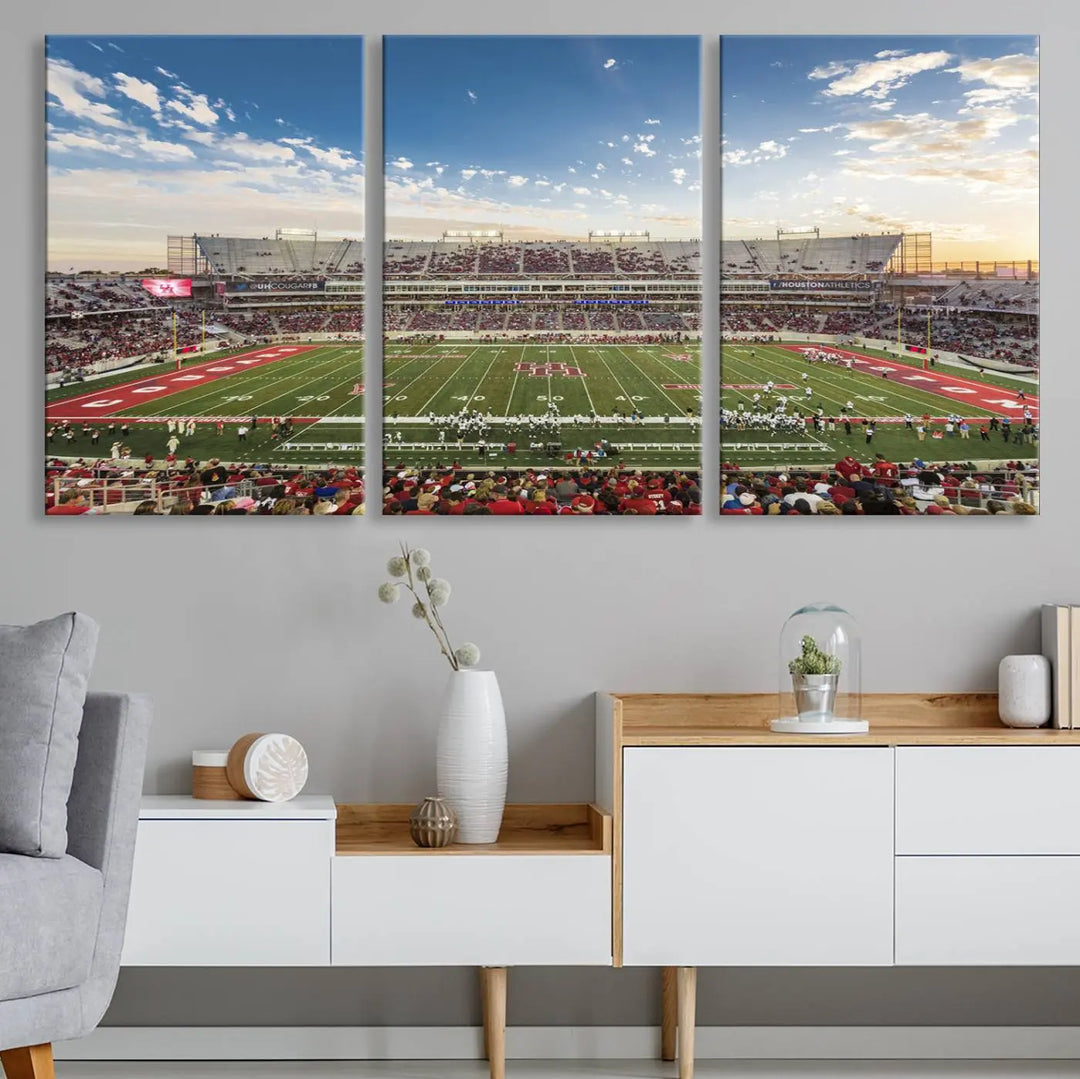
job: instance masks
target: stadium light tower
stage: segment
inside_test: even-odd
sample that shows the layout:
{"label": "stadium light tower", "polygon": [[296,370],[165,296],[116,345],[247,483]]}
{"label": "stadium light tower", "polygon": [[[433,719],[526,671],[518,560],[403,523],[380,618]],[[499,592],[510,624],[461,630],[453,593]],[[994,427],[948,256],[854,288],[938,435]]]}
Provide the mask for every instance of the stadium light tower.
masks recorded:
{"label": "stadium light tower", "polygon": [[503,240],[503,234],[501,230],[447,230],[441,235],[444,242],[448,240],[472,240],[476,239],[493,240],[500,242]]}
{"label": "stadium light tower", "polygon": [[779,242],[784,235],[793,236],[797,235],[808,236],[812,235],[816,238],[820,239],[820,229],[816,226],[801,226],[790,228],[777,228],[776,237]]}

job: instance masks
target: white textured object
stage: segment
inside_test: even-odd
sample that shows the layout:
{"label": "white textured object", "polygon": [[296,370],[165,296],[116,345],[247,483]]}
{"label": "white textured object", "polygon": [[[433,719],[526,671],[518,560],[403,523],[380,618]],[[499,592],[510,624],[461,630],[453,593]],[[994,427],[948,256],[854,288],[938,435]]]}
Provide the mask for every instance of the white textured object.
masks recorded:
{"label": "white textured object", "polygon": [[290,800],[301,792],[308,779],[308,760],[305,750],[299,741],[287,734],[271,733],[260,736],[249,748],[245,756],[243,765],[244,779],[248,787],[257,799],[270,802],[281,802]]}
{"label": "white textured object", "polygon": [[1003,723],[1013,727],[1028,728],[1041,726],[1049,720],[1051,713],[1051,670],[1049,661],[1044,655],[1008,655],[1000,661],[998,672],[998,700],[999,716]]}
{"label": "white textured object", "polygon": [[470,670],[452,671],[444,701],[437,737],[436,785],[438,793],[451,805],[458,817],[457,843],[493,843],[497,840],[505,805],[507,782],[507,735],[502,698],[494,671]]}

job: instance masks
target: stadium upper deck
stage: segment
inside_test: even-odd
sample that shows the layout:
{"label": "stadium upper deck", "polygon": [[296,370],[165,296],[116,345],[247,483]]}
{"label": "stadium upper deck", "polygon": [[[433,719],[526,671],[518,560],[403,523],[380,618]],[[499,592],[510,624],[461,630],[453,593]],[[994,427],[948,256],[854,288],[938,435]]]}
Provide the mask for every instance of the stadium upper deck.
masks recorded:
{"label": "stadium upper deck", "polygon": [[701,275],[700,242],[696,240],[676,241],[624,241],[619,243],[562,241],[542,242],[469,243],[391,240],[386,243],[384,255],[384,277],[437,280],[459,278],[569,278],[694,279]]}
{"label": "stadium upper deck", "polygon": [[213,274],[223,276],[248,276],[294,274],[301,275],[346,275],[362,273],[363,268],[363,242],[351,239],[325,240],[298,238],[266,238],[254,239],[213,235],[194,237],[200,253],[204,256]]}
{"label": "stadium upper deck", "polygon": [[904,238],[900,234],[829,237],[798,235],[775,239],[723,240],[721,246],[722,275],[726,278],[746,277],[753,278],[798,275],[882,275]]}

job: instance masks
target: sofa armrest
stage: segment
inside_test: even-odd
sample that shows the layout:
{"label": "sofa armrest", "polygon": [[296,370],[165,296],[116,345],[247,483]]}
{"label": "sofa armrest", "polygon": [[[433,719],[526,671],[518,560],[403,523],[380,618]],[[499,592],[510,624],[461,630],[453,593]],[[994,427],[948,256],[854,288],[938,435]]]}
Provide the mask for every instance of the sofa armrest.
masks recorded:
{"label": "sofa armrest", "polygon": [[102,871],[104,887],[103,902],[89,981],[83,988],[83,1012],[87,1031],[97,1024],[109,1001],[117,978],[125,931],[138,818],[151,718],[151,706],[148,698],[122,694],[91,693],[87,696],[71,795],[68,804],[68,853]]}

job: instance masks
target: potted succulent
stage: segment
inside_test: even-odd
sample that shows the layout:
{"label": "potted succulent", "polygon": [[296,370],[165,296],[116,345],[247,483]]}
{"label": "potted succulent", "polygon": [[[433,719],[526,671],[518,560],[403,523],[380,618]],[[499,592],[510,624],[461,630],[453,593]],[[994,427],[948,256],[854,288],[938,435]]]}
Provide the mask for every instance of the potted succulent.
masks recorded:
{"label": "potted succulent", "polygon": [[797,710],[800,720],[818,720],[830,718],[833,714],[842,662],[839,657],[822,651],[813,636],[807,634],[801,638],[801,653],[789,662],[788,669],[791,675]]}

